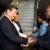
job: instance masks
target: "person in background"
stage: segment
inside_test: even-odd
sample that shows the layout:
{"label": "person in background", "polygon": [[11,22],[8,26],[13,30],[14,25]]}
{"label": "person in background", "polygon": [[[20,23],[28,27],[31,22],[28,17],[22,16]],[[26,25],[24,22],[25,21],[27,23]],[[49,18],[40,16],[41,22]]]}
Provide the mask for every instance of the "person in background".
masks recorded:
{"label": "person in background", "polygon": [[27,36],[28,35],[24,34],[23,33],[21,26],[19,22],[19,12],[17,12],[17,14],[12,21],[12,22],[14,25],[19,34],[19,36],[27,38]]}
{"label": "person in background", "polygon": [[14,22],[16,22],[16,23],[20,28],[20,32],[23,33],[23,31],[19,22],[19,11],[16,16],[15,18],[14,16]]}

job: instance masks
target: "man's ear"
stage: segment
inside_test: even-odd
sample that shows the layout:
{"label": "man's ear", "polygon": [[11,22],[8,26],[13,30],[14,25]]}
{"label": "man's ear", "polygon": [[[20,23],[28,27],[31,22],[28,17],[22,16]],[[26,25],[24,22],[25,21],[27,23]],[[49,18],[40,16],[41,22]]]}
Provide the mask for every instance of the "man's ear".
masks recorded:
{"label": "man's ear", "polygon": [[7,11],[8,12],[10,12],[9,8]]}

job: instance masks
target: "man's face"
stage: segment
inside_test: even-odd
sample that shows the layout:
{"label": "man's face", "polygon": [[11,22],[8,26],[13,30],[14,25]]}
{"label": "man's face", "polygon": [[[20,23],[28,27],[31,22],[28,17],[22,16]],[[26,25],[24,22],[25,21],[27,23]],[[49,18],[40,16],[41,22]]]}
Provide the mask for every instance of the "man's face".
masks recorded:
{"label": "man's face", "polygon": [[8,15],[9,15],[11,19],[15,19],[13,18],[15,17],[18,10],[17,11],[14,7],[13,9],[8,11]]}
{"label": "man's face", "polygon": [[46,18],[50,18],[50,5],[46,10]]}

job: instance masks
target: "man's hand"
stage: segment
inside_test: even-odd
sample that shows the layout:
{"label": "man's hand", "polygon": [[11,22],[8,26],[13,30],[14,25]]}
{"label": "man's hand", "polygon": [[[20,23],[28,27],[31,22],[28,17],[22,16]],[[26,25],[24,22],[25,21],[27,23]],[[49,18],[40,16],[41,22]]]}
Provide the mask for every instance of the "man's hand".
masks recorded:
{"label": "man's hand", "polygon": [[35,38],[30,37],[29,39],[28,37],[28,43],[32,45],[34,45],[36,43],[37,39]]}
{"label": "man's hand", "polygon": [[36,38],[33,38],[33,42],[34,44],[38,41],[37,40]]}
{"label": "man's hand", "polygon": [[34,38],[30,37],[28,39],[28,43],[31,44],[32,44],[34,40],[32,39]]}
{"label": "man's hand", "polygon": [[27,39],[28,38],[32,37],[32,34],[28,34],[30,35],[27,35]]}

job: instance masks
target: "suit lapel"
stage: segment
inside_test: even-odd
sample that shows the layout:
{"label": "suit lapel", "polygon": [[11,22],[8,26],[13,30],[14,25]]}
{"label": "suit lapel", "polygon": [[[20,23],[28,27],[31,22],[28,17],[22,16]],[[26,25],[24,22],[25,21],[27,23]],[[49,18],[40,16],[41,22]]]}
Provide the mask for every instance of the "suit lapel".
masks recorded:
{"label": "suit lapel", "polygon": [[18,32],[15,27],[9,19],[5,16],[4,17],[9,23],[14,31],[14,35],[15,34],[19,35]]}

